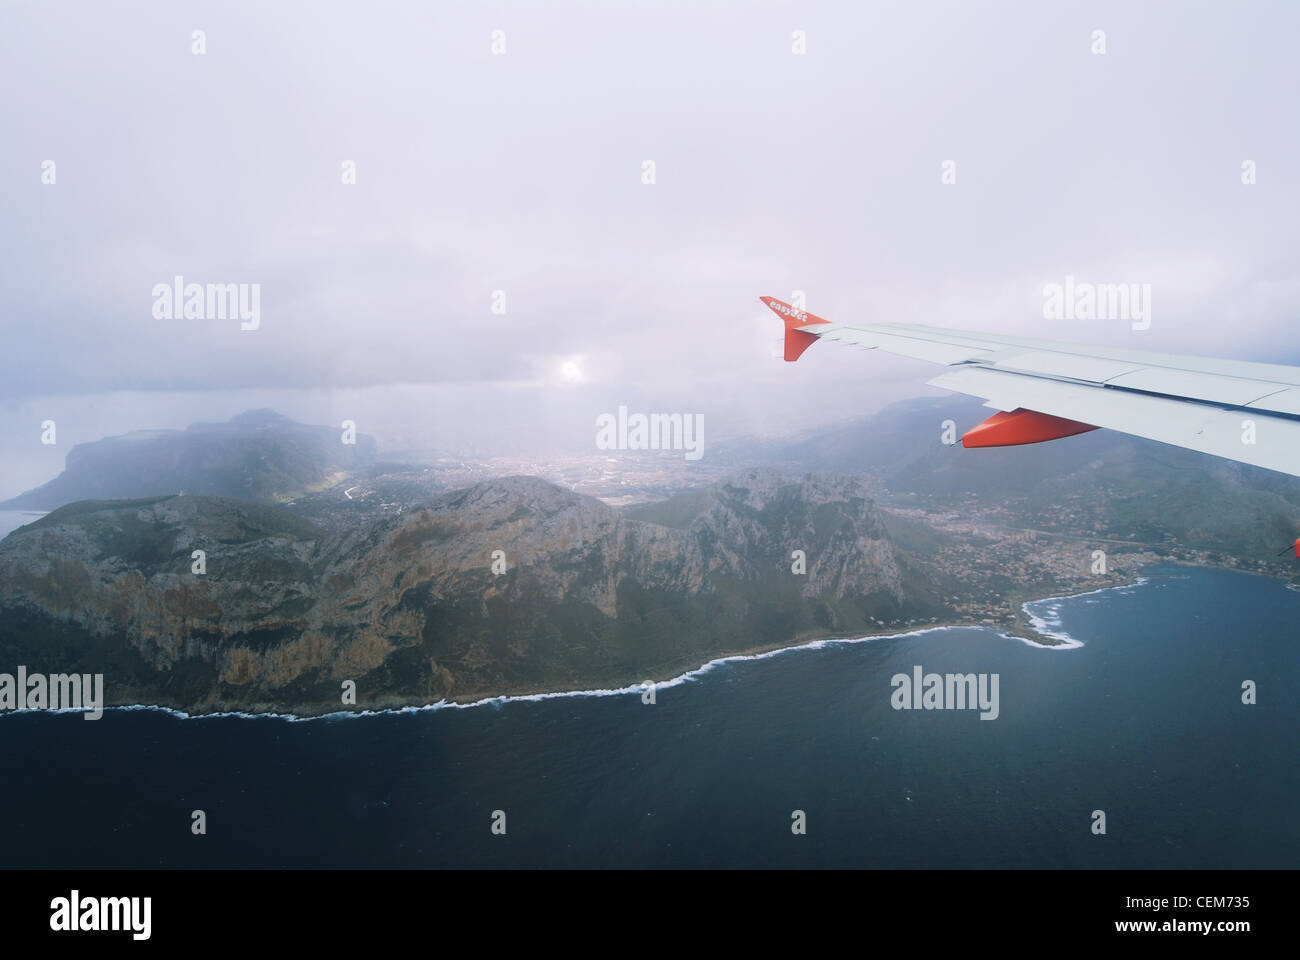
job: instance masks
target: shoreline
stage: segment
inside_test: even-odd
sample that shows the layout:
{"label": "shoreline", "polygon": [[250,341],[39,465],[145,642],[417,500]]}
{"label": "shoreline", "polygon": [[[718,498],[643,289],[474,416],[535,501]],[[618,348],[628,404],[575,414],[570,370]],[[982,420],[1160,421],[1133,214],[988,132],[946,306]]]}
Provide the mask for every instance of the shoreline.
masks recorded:
{"label": "shoreline", "polygon": [[[1030,611],[1027,607],[1143,586],[1152,581],[1143,571],[1162,565],[1155,564],[1140,569],[1119,583],[1077,593],[1033,598],[1020,602],[1015,627],[1024,627],[1023,631],[994,624],[963,622],[938,623],[890,633],[830,635],[793,639],[782,644],[753,647],[716,657],[664,679],[643,680],[619,686],[555,691],[519,691],[440,700],[432,703],[383,706],[370,709],[312,712],[315,705],[303,705],[294,710],[215,710],[208,712],[193,712],[157,704],[117,704],[104,706],[103,711],[159,711],[183,720],[235,718],[244,719],[276,719],[291,722],[334,720],[499,706],[512,702],[537,702],[553,699],[639,695],[651,684],[657,691],[690,682],[716,668],[729,663],[768,659],[784,654],[843,644],[856,644],[961,629],[991,630],[1002,638],[1017,640],[1039,650],[1073,650],[1085,644],[1065,633],[1054,633],[1050,628],[1060,624]],[[56,710],[11,710],[4,713],[85,713],[83,709],[63,708]],[[1240,573],[1251,572],[1216,566],[1170,563],[1171,567],[1184,566],[1199,569],[1222,569]]]}

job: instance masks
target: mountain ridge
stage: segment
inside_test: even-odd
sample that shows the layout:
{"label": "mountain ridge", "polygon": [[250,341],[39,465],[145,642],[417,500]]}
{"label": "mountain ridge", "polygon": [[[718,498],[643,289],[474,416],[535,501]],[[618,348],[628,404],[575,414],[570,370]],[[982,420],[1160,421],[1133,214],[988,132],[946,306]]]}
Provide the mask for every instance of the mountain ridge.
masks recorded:
{"label": "mountain ridge", "polygon": [[[652,671],[816,632],[868,630],[876,618],[924,620],[942,611],[937,591],[898,554],[866,485],[856,479],[753,470],[720,483],[716,502],[683,530],[637,520],[597,500],[528,476],[474,484],[361,530],[323,532],[284,507],[223,498],[184,496],[66,507],[0,540],[0,655],[19,662],[118,673],[105,679],[114,702],[154,702],[191,710],[337,709],[340,683],[355,679],[365,706],[397,706],[525,689],[565,689],[649,679]],[[792,573],[791,553],[807,552],[807,574]],[[206,573],[192,573],[192,551],[205,550]]]}
{"label": "mountain ridge", "polygon": [[354,443],[344,443],[341,429],[301,424],[266,408],[242,413],[225,422],[196,423],[183,430],[141,430],[75,445],[65,457],[65,468],[56,478],[0,504],[0,509],[52,509],[82,500],[132,499],[181,493],[236,497],[263,502],[276,502],[306,491],[327,487],[374,460],[378,447],[373,437],[357,433]]}

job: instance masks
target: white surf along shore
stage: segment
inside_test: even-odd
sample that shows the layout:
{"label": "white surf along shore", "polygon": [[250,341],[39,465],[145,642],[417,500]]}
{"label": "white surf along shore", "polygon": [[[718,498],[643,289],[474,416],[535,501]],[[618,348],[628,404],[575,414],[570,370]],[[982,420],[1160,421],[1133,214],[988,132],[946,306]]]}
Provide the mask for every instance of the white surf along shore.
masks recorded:
{"label": "white surf along shore", "polygon": [[[616,688],[601,688],[584,690],[500,695],[464,703],[442,700],[434,703],[372,710],[342,711],[306,716],[291,713],[230,711],[194,714],[161,705],[136,704],[104,707],[104,711],[158,711],[183,719],[199,720],[220,718],[277,719],[298,722],[322,721],[415,713],[448,709],[468,709],[517,702],[533,702],[565,698],[640,695],[650,681],[658,689],[666,689],[690,682],[721,666],[732,663],[768,659],[800,651],[821,649],[834,645],[855,644],[917,636],[944,631],[993,628],[977,625],[941,625],[896,633],[844,638],[823,638],[757,653],[728,655],[714,659],[669,679],[639,682]],[[1037,599],[1021,604],[1034,632],[1058,642],[1046,644],[1024,637],[999,632],[999,636],[1020,641],[1037,650],[1056,651],[1082,648],[1085,644],[1064,631],[1060,615],[1065,601],[1112,592],[1130,592],[1149,583],[1151,578],[1139,574],[1130,582],[1064,596]],[[70,708],[53,711],[8,711],[12,713],[44,712],[51,713],[82,713],[79,709]]]}

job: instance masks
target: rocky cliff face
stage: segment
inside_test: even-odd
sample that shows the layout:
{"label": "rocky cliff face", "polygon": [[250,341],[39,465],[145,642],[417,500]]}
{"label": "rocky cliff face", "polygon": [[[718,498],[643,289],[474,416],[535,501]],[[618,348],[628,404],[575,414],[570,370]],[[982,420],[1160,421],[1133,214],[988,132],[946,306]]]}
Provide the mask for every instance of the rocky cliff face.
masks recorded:
{"label": "rocky cliff face", "polygon": [[[905,587],[895,549],[861,480],[830,476],[787,477],[771,471],[751,471],[694,494],[689,506],[663,504],[673,523],[640,519],[533,478],[508,478],[457,491],[358,533],[326,534],[284,508],[191,496],[70,505],[0,541],[0,656],[35,670],[103,671],[110,701],[163,703],[189,709],[341,709],[342,681],[357,682],[357,709],[508,692],[619,684],[660,677],[722,653],[790,640],[801,633],[862,630],[873,616],[929,613],[924,585]],[[806,575],[790,571],[796,549],[806,554]],[[195,550],[204,551],[205,573],[192,573]]]}

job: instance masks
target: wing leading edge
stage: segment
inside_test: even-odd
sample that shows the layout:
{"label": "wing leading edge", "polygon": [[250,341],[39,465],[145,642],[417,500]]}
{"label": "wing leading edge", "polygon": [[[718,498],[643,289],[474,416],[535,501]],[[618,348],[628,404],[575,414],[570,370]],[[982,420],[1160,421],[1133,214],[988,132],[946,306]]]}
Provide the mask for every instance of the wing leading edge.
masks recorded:
{"label": "wing leading edge", "polygon": [[909,324],[836,324],[768,296],[761,301],[783,318],[786,329],[785,360],[794,362],[815,340],[829,340],[947,365],[951,369],[928,381],[931,385],[980,398],[997,413],[963,436],[964,446],[993,446],[1040,442],[1103,427],[1300,477],[1300,367],[1115,349],[1038,339],[986,334]]}

